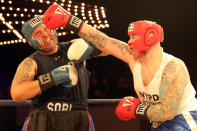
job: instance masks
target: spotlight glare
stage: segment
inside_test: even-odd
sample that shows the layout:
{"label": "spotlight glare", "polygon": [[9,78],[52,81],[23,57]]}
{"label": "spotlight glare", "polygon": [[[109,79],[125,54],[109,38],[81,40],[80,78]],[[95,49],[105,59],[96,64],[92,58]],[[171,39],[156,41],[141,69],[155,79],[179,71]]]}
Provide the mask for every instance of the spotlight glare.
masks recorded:
{"label": "spotlight glare", "polygon": [[85,6],[85,3],[80,4],[83,6]]}
{"label": "spotlight glare", "polygon": [[109,24],[105,24],[106,27],[109,27]]}

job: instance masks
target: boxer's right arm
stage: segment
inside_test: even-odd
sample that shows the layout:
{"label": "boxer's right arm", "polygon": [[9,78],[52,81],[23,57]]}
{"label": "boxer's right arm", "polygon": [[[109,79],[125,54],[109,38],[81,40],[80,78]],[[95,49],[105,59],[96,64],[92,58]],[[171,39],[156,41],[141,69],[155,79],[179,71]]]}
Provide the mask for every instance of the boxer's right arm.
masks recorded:
{"label": "boxer's right arm", "polygon": [[34,80],[35,74],[36,76],[37,69],[37,65],[35,61],[31,58],[29,57],[25,59],[19,64],[19,65],[17,69],[16,73],[12,82],[11,89],[11,93],[12,99],[16,101],[25,100],[33,97],[39,94],[41,94],[41,92],[39,84],[37,80]]}
{"label": "boxer's right arm", "polygon": [[64,84],[64,87],[72,87],[76,85],[78,81],[78,74],[76,69],[74,66],[74,64],[70,64],[64,65],[54,69],[50,72],[38,76],[38,80],[34,80],[37,72],[37,65],[35,61],[31,58],[29,57],[22,61],[18,68],[12,83],[11,90],[11,95],[13,99],[13,100],[17,101],[24,100],[31,98],[32,98],[53,87],[59,85]]}
{"label": "boxer's right arm", "polygon": [[133,66],[135,61],[133,56],[128,52],[128,47],[127,43],[125,43],[116,39],[109,37],[105,34],[100,31],[95,29],[91,26],[85,23],[80,19],[70,14],[60,6],[56,5],[53,5],[49,7],[49,8],[44,14],[42,20],[46,25],[48,28],[53,29],[63,27],[69,30],[73,30],[76,34],[77,32],[79,36],[83,38],[88,42],[94,45],[95,47],[104,52],[107,52],[112,55],[122,60],[127,63],[128,63],[132,66]]}

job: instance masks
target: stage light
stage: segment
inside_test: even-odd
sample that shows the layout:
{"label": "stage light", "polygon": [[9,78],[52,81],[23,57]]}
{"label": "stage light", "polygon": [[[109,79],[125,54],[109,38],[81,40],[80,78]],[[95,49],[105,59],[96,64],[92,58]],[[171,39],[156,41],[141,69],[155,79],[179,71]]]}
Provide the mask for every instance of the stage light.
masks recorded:
{"label": "stage light", "polygon": [[71,4],[68,4],[68,7],[71,7]]}
{"label": "stage light", "polygon": [[70,12],[72,10],[70,8],[66,8],[68,9],[66,10]]}
{"label": "stage light", "polygon": [[10,4],[12,4],[12,1],[7,2]]}
{"label": "stage light", "polygon": [[13,7],[11,7],[8,9],[12,11],[13,9]]}
{"label": "stage light", "polygon": [[85,3],[80,4],[83,6],[85,6]]}
{"label": "stage light", "polygon": [[107,28],[108,26],[109,28],[109,24],[105,24]]}
{"label": "stage light", "polygon": [[39,9],[39,13],[42,13],[42,11],[43,10]]}
{"label": "stage light", "polygon": [[91,23],[95,23],[94,19],[93,21],[92,19]]}
{"label": "stage light", "polygon": [[93,20],[93,17],[89,17],[90,20]]}
{"label": "stage light", "polygon": [[2,7],[2,10],[5,10],[5,7]]}
{"label": "stage light", "polygon": [[[9,29],[2,29],[0,33],[6,34],[7,33],[14,33],[19,39],[23,39],[23,36],[18,35],[18,34],[17,30],[21,30],[21,24],[24,24],[28,19],[29,18],[39,15],[45,11],[37,7],[36,4],[42,4],[48,6],[46,7],[50,6],[47,4],[51,4],[55,3],[60,5],[73,15],[77,16],[85,21],[85,23],[89,23],[91,25],[95,28],[99,29],[104,28],[108,28],[109,26],[108,22],[106,19],[106,11],[104,7],[103,6],[93,5],[82,2],[78,2],[70,0],[64,1],[66,0],[25,0],[25,2],[29,3],[34,2],[36,3],[32,4],[36,6],[26,6],[17,7],[18,5],[14,3],[18,1],[6,0],[0,0],[1,5],[0,9],[3,13],[0,13],[0,19],[4,25],[5,24],[8,28]],[[9,19],[12,17],[14,17],[13,19],[6,22],[3,16],[3,15]],[[24,40],[14,40],[14,43],[17,43],[24,42],[25,44]],[[61,36],[71,33],[71,32],[63,32],[62,31]],[[13,41],[6,41],[5,43],[7,44],[9,43],[13,43]],[[11,24],[16,25],[16,30]],[[63,30],[63,27],[59,29]],[[0,41],[2,45],[3,42]]]}
{"label": "stage light", "polygon": [[83,19],[84,20],[87,18],[84,16]]}
{"label": "stage light", "polygon": [[24,14],[20,14],[21,17],[24,17]]}
{"label": "stage light", "polygon": [[31,12],[35,12],[35,9],[31,9]]}
{"label": "stage light", "polygon": [[20,8],[17,8],[16,11],[20,11]]}
{"label": "stage light", "polygon": [[27,12],[28,11],[27,8],[24,8],[24,11]]}

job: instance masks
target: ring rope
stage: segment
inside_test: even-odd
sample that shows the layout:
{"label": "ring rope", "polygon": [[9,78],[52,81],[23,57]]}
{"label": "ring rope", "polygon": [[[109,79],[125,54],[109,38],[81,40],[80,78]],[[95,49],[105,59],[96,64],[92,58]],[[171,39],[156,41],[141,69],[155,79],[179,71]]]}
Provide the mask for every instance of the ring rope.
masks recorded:
{"label": "ring rope", "polygon": [[[26,100],[17,102],[12,100],[0,100],[0,107],[5,106],[24,106],[31,105],[31,100]],[[121,99],[88,99],[88,104],[115,104],[119,103]]]}

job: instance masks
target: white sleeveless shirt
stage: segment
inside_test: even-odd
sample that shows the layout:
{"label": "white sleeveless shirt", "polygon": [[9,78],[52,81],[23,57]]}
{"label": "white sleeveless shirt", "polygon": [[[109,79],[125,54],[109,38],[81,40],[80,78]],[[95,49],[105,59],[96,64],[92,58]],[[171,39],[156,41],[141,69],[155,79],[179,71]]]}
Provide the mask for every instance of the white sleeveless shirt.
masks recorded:
{"label": "white sleeveless shirt", "polygon": [[[152,105],[160,103],[159,94],[159,90],[161,82],[161,77],[164,69],[168,62],[173,59],[177,59],[177,58],[173,56],[163,52],[162,61],[161,65],[160,66],[152,80],[146,87],[143,83],[143,82],[141,74],[141,64],[139,60],[139,58],[137,61],[134,67],[133,73],[134,87],[135,90],[141,102],[147,104]],[[196,92],[193,86],[192,85],[190,79],[184,90],[184,93],[182,97],[182,101],[179,107],[177,115],[188,111],[197,110],[197,100],[195,97]],[[187,72],[189,72],[188,71],[185,65],[183,64],[184,67]]]}

